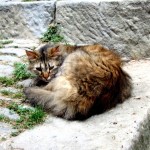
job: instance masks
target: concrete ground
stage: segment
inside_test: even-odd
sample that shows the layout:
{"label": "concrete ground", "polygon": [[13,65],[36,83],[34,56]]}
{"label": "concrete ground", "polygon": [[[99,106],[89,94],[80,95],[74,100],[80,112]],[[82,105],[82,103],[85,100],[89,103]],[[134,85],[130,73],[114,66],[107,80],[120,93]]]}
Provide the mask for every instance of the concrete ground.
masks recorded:
{"label": "concrete ground", "polygon": [[[150,62],[149,58],[144,60],[134,60],[129,62],[125,64],[124,69],[132,76],[133,82],[134,87],[132,97],[122,104],[121,104],[107,112],[96,116],[94,116],[85,121],[69,121],[49,115],[45,122],[37,126],[30,130],[27,130],[16,137],[9,138],[9,136],[6,141],[0,141],[0,150],[78,150],[128,150],[150,150],[150,90]],[[1,128],[0,131],[1,134],[7,131],[6,125],[1,132]],[[16,55],[16,59],[21,57]],[[6,65],[11,66],[10,62]],[[4,60],[0,62],[4,63]],[[1,127],[2,125],[1,121],[0,123]]]}

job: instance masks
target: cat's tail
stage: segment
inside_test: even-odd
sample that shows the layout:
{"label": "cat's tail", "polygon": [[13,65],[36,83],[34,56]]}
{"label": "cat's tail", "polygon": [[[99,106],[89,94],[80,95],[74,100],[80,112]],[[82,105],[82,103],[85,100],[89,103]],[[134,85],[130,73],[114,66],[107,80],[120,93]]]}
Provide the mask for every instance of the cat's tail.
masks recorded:
{"label": "cat's tail", "polygon": [[120,91],[120,96],[119,94],[120,98],[119,96],[120,102],[122,102],[129,98],[132,94],[132,88],[133,90],[132,84],[132,80],[130,76],[129,77],[128,72],[127,74],[124,70],[120,69],[120,76],[118,80],[118,83]]}

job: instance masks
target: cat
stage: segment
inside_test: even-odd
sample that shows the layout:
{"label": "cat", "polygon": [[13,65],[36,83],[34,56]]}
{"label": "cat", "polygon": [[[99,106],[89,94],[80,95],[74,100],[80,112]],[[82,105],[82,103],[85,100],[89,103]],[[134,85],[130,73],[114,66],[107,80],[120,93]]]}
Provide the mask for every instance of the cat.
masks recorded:
{"label": "cat", "polygon": [[26,51],[27,56],[29,61],[29,70],[33,71],[38,75],[40,79],[47,83],[47,85],[40,87],[29,87],[24,89],[25,94],[30,103],[34,105],[38,105],[42,106],[45,110],[50,111],[53,115],[64,118],[69,120],[78,119],[85,119],[95,114],[102,113],[107,110],[117,105],[115,104],[121,103],[131,96],[132,89],[132,85],[131,78],[122,68],[122,62],[120,57],[114,52],[106,48],[99,44],[90,45],[82,46],[60,45],[55,46],[46,44],[36,51]]}

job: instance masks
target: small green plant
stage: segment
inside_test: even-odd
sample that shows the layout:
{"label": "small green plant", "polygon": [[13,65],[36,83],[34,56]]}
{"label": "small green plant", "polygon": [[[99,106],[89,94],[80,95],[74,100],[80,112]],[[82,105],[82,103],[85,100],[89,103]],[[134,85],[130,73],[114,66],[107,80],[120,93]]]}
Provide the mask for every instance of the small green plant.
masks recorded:
{"label": "small green plant", "polygon": [[15,63],[14,66],[15,68],[13,73],[15,80],[18,80],[16,81],[21,80],[34,77],[34,75],[29,72],[26,65],[22,63]]}
{"label": "small green plant", "polygon": [[14,137],[20,134],[22,132],[20,131],[15,131],[17,132],[13,132],[12,131],[11,136],[15,136]]}
{"label": "small green plant", "polygon": [[0,34],[0,40],[4,39],[4,38],[2,34]]}
{"label": "small green plant", "polygon": [[0,92],[2,95],[9,96],[12,98],[19,99],[24,98],[24,94],[20,91],[21,92],[17,91],[19,92],[12,92],[9,90],[1,90]]}
{"label": "small green plant", "polygon": [[17,48],[20,47],[16,45],[12,47]]}
{"label": "small green plant", "polygon": [[4,48],[5,46],[3,45],[9,44],[14,42],[11,40],[0,40],[0,48]]}
{"label": "small green plant", "polygon": [[0,100],[0,107],[7,107],[8,106],[8,102],[4,101],[5,100]]}
{"label": "small green plant", "polygon": [[1,44],[0,43],[0,48],[4,48],[5,46]]}
{"label": "small green plant", "polygon": [[21,80],[35,77],[35,75],[29,72],[26,65],[22,63],[16,63],[15,62],[14,67],[13,77],[0,77],[0,84],[6,86],[10,86],[14,85],[17,81]]}
{"label": "small green plant", "polygon": [[12,98],[21,99],[21,98],[25,98],[24,94],[21,92],[16,92],[18,93],[13,93]]}
{"label": "small green plant", "polygon": [[44,34],[42,38],[41,37],[42,42],[54,42],[55,43],[60,42],[64,39],[63,36],[59,35],[59,29],[58,25],[50,25],[47,30]]}
{"label": "small green plant", "polygon": [[5,116],[0,114],[0,121],[4,120]]}
{"label": "small green plant", "polygon": [[1,39],[0,44],[4,45],[8,44],[13,43],[13,40],[2,40]]}
{"label": "small green plant", "polygon": [[6,141],[7,140],[4,136],[3,138],[2,136],[1,141]]}
{"label": "small green plant", "polygon": [[14,111],[20,115],[20,119],[16,121],[15,128],[18,129],[26,129],[31,128],[35,125],[39,123],[43,122],[46,115],[46,114],[43,110],[43,109],[39,107],[35,107],[34,109],[32,108],[25,108],[22,106],[15,103],[12,103],[8,108]]}
{"label": "small green plant", "polygon": [[[30,113],[29,118],[30,123],[31,121],[31,125],[34,124],[32,125],[39,123],[43,121],[43,117],[45,116],[45,113],[41,107],[37,107]],[[33,123],[32,124],[32,122],[33,122]]]}
{"label": "small green plant", "polygon": [[1,90],[0,92],[2,95],[9,96],[13,95],[13,92],[12,92],[8,90]]}
{"label": "small green plant", "polygon": [[0,121],[3,122],[11,123],[11,120],[7,117],[1,114],[0,115]]}
{"label": "small green plant", "polygon": [[4,77],[0,77],[0,84],[2,84],[6,86],[10,86],[14,84],[15,82],[16,81],[12,78]]}

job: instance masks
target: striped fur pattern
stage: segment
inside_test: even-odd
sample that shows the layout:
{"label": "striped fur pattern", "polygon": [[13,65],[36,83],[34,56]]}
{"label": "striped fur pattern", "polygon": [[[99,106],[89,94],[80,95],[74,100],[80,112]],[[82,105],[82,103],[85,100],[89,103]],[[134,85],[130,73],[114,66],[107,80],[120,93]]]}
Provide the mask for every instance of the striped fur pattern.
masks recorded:
{"label": "striped fur pattern", "polygon": [[[39,50],[35,51],[26,51],[29,61],[29,66],[30,70],[34,70],[34,72],[38,72],[41,79],[45,80],[48,84],[43,87],[29,87],[24,90],[25,95],[32,105],[39,105],[56,116],[62,117],[66,119],[84,119],[94,114],[101,113],[115,106],[119,103],[121,103],[130,97],[132,89],[131,80],[130,76],[122,69],[122,63],[120,57],[114,52],[109,50],[98,44],[93,45],[83,46],[58,45],[54,46],[48,45],[42,46]],[[43,71],[46,75],[42,74]]]}

